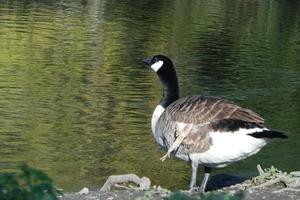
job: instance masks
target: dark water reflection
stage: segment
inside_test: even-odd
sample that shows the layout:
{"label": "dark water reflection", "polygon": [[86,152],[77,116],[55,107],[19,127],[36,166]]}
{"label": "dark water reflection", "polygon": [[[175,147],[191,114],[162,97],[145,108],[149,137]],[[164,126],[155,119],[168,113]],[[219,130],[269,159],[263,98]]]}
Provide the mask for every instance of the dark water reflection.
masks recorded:
{"label": "dark water reflection", "polygon": [[155,75],[139,63],[141,59],[158,53],[168,54],[176,63],[182,95],[199,94],[220,96],[233,100],[262,114],[270,127],[287,131],[291,139],[284,142],[276,141],[254,156],[217,172],[235,173],[247,175],[254,174],[256,164],[260,163],[265,167],[272,165],[287,171],[299,169],[300,165],[299,153],[300,109],[300,3],[296,1],[167,1],[115,1],[95,0],[73,1],[64,0],[60,1],[0,1],[0,172],[13,171],[16,164],[23,161],[45,170],[51,175],[58,186],[70,190],[77,190],[84,186],[99,187],[110,174],[134,173],[150,177],[154,184],[159,184],[172,189],[187,187],[190,174],[190,166],[185,162],[169,159],[163,164],[159,160],[163,153],[150,136],[150,118],[153,110],[160,98],[161,88]]}

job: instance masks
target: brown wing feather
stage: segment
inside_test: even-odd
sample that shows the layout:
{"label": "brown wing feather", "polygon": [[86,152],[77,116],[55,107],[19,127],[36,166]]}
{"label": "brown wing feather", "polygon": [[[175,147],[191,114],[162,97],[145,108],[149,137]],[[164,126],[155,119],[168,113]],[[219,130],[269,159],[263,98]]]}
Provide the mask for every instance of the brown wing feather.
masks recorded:
{"label": "brown wing feather", "polygon": [[227,100],[222,99],[214,97],[194,96],[190,96],[188,97],[182,98],[176,101],[166,108],[166,112],[168,112],[171,116],[174,121],[186,123],[199,124],[199,125],[219,121],[217,120],[228,119],[239,120],[258,124],[262,125],[264,123],[264,119],[254,112],[248,109],[243,108]]}
{"label": "brown wing feather", "polygon": [[264,119],[254,112],[248,109],[243,108],[227,100],[215,97],[193,96],[182,98],[174,102],[166,108],[165,112],[162,115],[157,126],[165,142],[165,147],[168,149],[173,143],[177,137],[176,134],[181,132],[187,132],[186,136],[176,153],[191,152],[203,152],[209,149],[213,142],[209,136],[209,131],[210,131],[227,120],[232,123],[236,121],[244,123],[252,125],[263,126],[264,122]]}

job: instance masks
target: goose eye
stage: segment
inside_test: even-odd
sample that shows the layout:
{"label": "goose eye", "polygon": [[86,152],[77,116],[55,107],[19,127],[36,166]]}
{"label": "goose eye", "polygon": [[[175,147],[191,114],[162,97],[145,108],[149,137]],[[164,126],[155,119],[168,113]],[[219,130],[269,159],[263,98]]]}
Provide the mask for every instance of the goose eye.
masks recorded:
{"label": "goose eye", "polygon": [[158,62],[159,61],[158,58],[155,57],[154,59],[154,63]]}

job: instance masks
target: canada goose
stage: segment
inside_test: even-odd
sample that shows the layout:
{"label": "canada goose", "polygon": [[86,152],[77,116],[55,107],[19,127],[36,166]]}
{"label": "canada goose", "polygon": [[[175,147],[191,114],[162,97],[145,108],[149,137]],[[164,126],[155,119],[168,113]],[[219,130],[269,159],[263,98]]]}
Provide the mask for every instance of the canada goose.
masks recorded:
{"label": "canada goose", "polygon": [[[273,138],[288,138],[284,133],[267,129],[264,124],[264,119],[254,112],[248,109],[243,108],[230,101],[216,97],[196,96],[191,96],[179,98],[178,82],[176,72],[172,61],[167,57],[163,55],[157,55],[150,59],[146,59],[142,61],[151,67],[157,74],[163,86],[163,95],[159,104],[155,109],[152,116],[151,125],[152,132],[156,142],[168,151],[161,159],[163,161],[172,153],[177,157],[183,160],[191,162],[192,168],[192,175],[190,183],[190,191],[194,191],[199,189],[200,192],[205,192],[206,185],[212,168],[217,168],[226,166],[232,163],[248,157],[255,154]],[[196,188],[196,181],[197,169],[199,164],[203,165],[205,174],[202,182],[200,188]]]}

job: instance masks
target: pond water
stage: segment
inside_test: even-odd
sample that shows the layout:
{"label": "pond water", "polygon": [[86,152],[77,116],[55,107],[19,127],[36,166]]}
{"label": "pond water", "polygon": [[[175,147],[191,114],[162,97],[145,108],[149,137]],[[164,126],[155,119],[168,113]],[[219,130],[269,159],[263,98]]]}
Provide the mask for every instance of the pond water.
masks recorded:
{"label": "pond water", "polygon": [[232,100],[261,114],[266,120],[267,126],[288,132],[289,139],[272,142],[255,156],[214,172],[247,175],[253,175],[258,162],[264,167],[274,166],[286,171],[300,169],[300,1],[244,0],[185,1],[181,0],[145,1],[88,0],[76,1],[66,0],[28,1],[11,1],[5,0],[0,3],[0,173],[14,171],[16,165],[23,161],[33,166],[44,170],[53,178],[56,185],[68,191],[76,191],[85,186],[95,188],[101,186],[109,175],[115,174],[132,173],[142,176],[148,176],[154,184],[173,189],[187,188],[191,173],[191,166],[182,160],[168,159],[162,164],[159,159],[164,153],[151,137],[150,122],[152,112],[161,97],[161,86],[155,74],[141,63],[141,59],[158,54],[165,54],[172,58],[177,68],[181,96],[197,94],[219,96]]}

